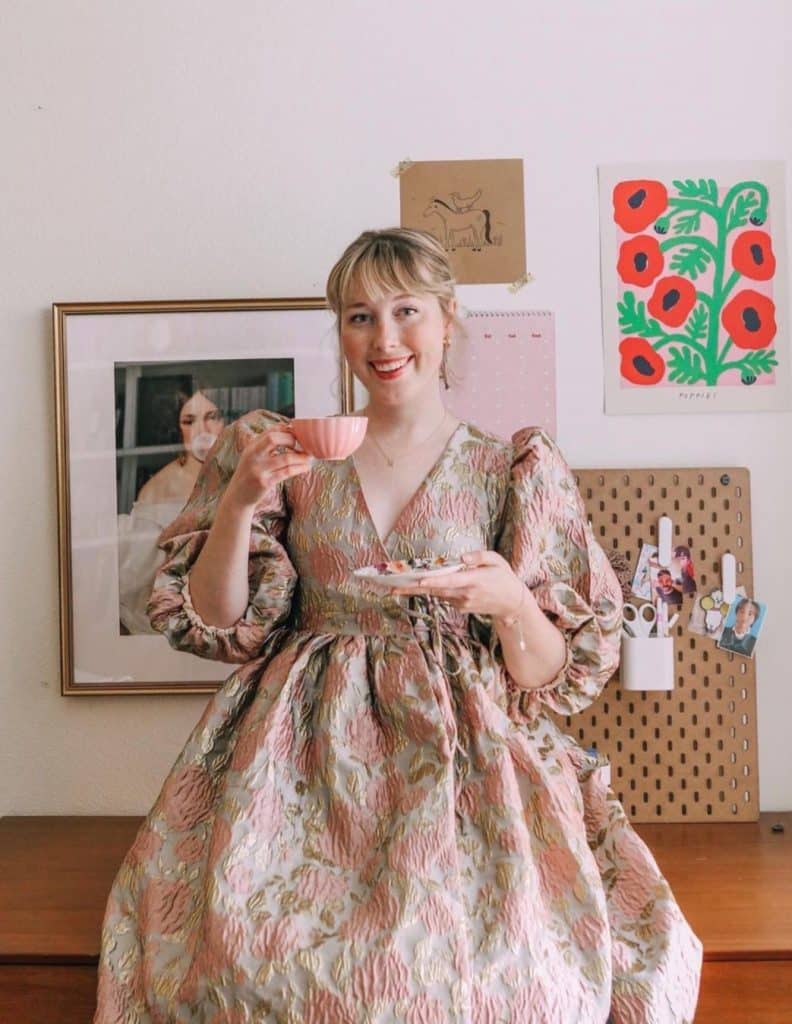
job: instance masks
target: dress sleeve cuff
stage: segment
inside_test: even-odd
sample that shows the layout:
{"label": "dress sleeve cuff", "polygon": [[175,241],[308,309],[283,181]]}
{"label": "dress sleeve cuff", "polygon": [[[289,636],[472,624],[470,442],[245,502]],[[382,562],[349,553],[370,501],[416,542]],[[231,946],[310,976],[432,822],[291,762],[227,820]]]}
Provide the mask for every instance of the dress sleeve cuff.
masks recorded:
{"label": "dress sleeve cuff", "polygon": [[231,637],[237,630],[240,620],[228,627],[220,627],[206,624],[195,608],[192,599],[189,584],[189,576],[185,576],[182,588],[182,594],[184,603],[183,610],[191,625],[203,633],[211,637]]}
{"label": "dress sleeve cuff", "polygon": [[529,722],[535,719],[540,710],[545,698],[565,682],[573,662],[573,651],[571,645],[567,642],[565,659],[563,665],[552,679],[540,686],[529,688],[519,687],[507,673],[510,710],[512,718],[524,722]]}

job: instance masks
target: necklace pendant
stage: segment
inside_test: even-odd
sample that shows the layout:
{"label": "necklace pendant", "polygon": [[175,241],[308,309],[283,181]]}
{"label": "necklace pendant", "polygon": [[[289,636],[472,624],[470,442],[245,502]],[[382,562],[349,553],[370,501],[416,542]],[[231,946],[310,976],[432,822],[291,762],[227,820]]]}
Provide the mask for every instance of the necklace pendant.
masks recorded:
{"label": "necklace pendant", "polygon": [[[395,457],[391,457],[372,434],[368,433],[366,436],[366,440],[370,439],[385,461],[389,468],[393,469],[396,460],[400,460],[405,457],[409,452],[402,453]],[[414,450],[421,447],[434,437],[446,421],[448,413],[444,408],[442,419],[436,428],[425,438],[411,449]]]}

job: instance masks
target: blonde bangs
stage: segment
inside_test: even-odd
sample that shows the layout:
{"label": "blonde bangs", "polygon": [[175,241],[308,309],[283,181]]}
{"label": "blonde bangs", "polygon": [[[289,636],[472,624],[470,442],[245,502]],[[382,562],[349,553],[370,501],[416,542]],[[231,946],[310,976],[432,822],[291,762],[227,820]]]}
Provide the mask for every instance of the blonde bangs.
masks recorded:
{"label": "blonde bangs", "polygon": [[434,290],[424,274],[419,274],[414,260],[407,261],[398,258],[391,247],[378,249],[373,247],[361,254],[360,258],[349,266],[343,279],[339,296],[341,309],[347,305],[351,294],[358,290],[369,300],[376,301],[389,294],[405,293],[409,294],[420,293]]}
{"label": "blonde bangs", "polygon": [[330,272],[326,290],[328,303],[337,316],[348,303],[353,291],[360,290],[365,298],[374,301],[388,294],[398,293],[415,294],[434,294],[445,309],[454,295],[454,283],[445,252],[434,237],[427,233],[404,229],[389,229],[382,231],[365,232],[351,244]]}

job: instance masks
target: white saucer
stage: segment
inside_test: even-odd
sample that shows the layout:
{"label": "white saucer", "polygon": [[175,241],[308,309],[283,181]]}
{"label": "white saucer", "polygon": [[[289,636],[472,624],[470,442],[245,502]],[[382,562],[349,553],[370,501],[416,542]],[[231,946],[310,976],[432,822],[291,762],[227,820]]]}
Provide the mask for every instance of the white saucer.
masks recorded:
{"label": "white saucer", "polygon": [[[389,587],[409,586],[427,578],[455,573],[465,568],[463,563],[450,562],[436,565],[426,568],[403,571],[395,571],[385,572],[381,571],[381,566],[372,565],[354,570],[354,576],[374,584]],[[395,565],[391,562],[382,564]]]}

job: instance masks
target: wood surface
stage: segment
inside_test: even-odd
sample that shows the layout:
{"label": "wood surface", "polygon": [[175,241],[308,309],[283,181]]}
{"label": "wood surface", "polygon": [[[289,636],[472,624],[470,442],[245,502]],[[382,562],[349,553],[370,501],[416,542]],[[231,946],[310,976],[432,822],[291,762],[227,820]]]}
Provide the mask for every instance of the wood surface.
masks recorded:
{"label": "wood surface", "polygon": [[[704,941],[706,959],[767,959],[792,957],[792,813],[765,812],[757,823],[674,825],[667,824],[637,825],[636,829],[651,850],[696,934]],[[120,861],[133,840],[141,818],[0,818],[0,962],[90,962],[98,956],[101,924],[106,897]],[[773,823],[784,825],[784,833],[772,833]]]}
{"label": "wood surface", "polygon": [[98,957],[101,926],[107,896],[116,872],[139,827],[140,819],[127,817],[0,817],[0,962],[24,962],[91,963]]}
{"label": "wood surface", "polygon": [[[792,1004],[792,962],[705,962],[695,1024],[790,1024]],[[95,1007],[96,985],[96,966],[76,965],[42,965],[0,965],[0,1021],[16,1024],[90,1024]]]}
{"label": "wood surface", "polygon": [[694,1024],[789,1024],[792,1019],[792,961],[745,961],[715,962],[705,962]]}
{"label": "wood surface", "polygon": [[[792,1020],[792,813],[765,812],[757,823],[645,824],[636,826],[670,883],[687,918],[705,945],[705,961],[696,1024],[790,1024]],[[95,1003],[96,963],[105,899],[119,864],[133,840],[142,819],[123,817],[11,817],[0,819],[0,1023],[19,1024],[90,1024]],[[772,832],[772,824],[782,824],[784,832]]]}
{"label": "wood surface", "polygon": [[0,1023],[5,1024],[91,1024],[96,1004],[96,965],[0,964]]}
{"label": "wood surface", "polygon": [[[676,825],[672,824],[637,825],[636,829],[651,850],[694,931],[703,940],[706,960],[753,959],[792,959],[792,813],[764,812],[757,823]],[[772,832],[773,823],[783,825],[784,832]],[[792,1023],[792,1002],[787,1020]]]}

